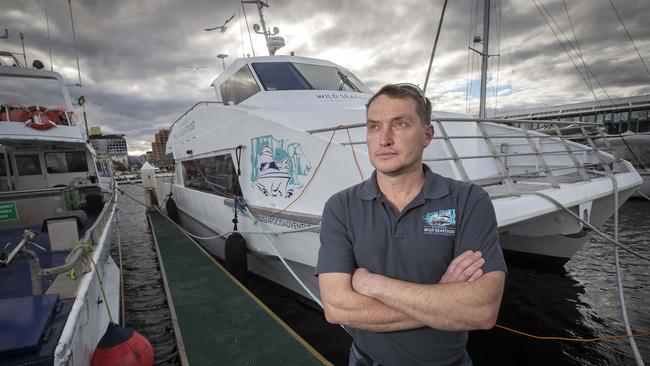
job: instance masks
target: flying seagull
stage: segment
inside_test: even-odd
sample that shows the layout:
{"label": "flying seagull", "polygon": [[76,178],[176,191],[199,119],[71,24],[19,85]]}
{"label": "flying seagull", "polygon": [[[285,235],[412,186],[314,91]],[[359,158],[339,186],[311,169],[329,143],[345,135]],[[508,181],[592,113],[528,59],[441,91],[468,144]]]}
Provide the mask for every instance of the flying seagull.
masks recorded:
{"label": "flying seagull", "polygon": [[217,29],[221,29],[220,30],[222,33],[225,32],[227,28],[226,25],[229,22],[234,18],[235,14],[233,14],[230,18],[226,20],[222,26],[220,26],[212,28],[206,28],[203,30],[208,31],[212,31]]}

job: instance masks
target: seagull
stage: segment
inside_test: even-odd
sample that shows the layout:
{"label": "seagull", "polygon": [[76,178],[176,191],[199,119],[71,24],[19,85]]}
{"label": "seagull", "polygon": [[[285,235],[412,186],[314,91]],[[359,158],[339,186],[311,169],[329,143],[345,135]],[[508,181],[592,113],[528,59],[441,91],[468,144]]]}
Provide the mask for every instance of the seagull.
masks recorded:
{"label": "seagull", "polygon": [[207,28],[203,29],[206,31],[210,31],[215,30],[219,28],[222,33],[226,31],[227,28],[226,25],[229,22],[234,18],[235,14],[233,14],[230,18],[226,20],[222,26],[220,26],[212,28]]}

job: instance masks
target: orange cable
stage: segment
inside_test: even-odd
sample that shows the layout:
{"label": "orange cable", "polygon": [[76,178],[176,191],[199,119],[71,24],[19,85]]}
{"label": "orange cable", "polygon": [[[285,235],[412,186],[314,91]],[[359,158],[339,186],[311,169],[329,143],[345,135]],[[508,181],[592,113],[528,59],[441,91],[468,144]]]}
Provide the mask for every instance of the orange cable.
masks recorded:
{"label": "orange cable", "polygon": [[540,340],[566,341],[579,342],[585,343],[592,342],[617,339],[623,339],[633,337],[638,337],[649,336],[650,332],[643,332],[630,335],[626,335],[606,336],[591,338],[570,338],[566,337],[544,336],[539,336],[520,331],[497,324],[495,327],[508,331],[515,334],[524,336]]}
{"label": "orange cable", "polygon": [[348,128],[346,130],[348,137],[352,153],[355,163],[357,167],[362,181],[366,180],[365,179],[363,175],[362,171],[358,162],[357,159],[355,150],[352,144],[351,136]]}

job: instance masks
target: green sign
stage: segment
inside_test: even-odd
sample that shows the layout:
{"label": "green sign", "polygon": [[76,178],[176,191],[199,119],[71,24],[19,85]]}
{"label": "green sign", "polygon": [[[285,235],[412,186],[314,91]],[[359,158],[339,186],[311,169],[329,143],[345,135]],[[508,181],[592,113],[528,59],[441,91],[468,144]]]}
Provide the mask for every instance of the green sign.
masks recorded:
{"label": "green sign", "polygon": [[18,219],[18,215],[16,207],[15,202],[0,202],[0,221],[11,221],[16,220]]}

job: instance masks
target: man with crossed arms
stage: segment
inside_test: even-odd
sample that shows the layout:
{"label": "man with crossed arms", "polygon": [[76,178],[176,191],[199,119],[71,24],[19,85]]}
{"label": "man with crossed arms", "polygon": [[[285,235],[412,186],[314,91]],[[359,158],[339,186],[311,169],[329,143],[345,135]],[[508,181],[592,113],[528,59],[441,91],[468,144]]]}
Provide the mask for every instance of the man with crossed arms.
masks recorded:
{"label": "man with crossed arms", "polygon": [[325,205],[321,223],[321,246],[316,270],[327,322],[344,325],[353,337],[349,365],[473,365],[466,351],[467,330],[488,329],[495,325],[504,286],[506,268],[499,242],[494,210],[488,194],[477,185],[456,181],[433,173],[422,161],[423,151],[431,141],[435,131],[430,122],[431,104],[418,87],[411,84],[384,85],[367,103],[367,146],[371,163],[376,169],[371,178],[332,196]]}

